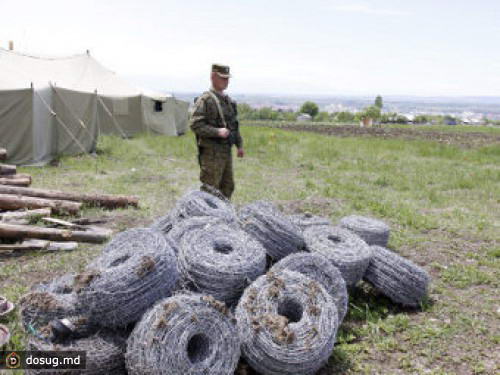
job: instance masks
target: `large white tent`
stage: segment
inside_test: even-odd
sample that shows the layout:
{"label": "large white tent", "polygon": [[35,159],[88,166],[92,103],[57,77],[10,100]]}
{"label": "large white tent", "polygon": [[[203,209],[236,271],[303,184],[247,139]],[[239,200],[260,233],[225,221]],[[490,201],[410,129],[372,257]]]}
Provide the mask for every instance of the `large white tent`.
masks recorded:
{"label": "large white tent", "polygon": [[185,133],[187,125],[188,103],[167,95],[137,88],[104,67],[88,53],[62,58],[52,58],[31,56],[0,48],[0,147],[7,148],[9,155],[9,164],[45,164],[59,155],[94,151],[98,134],[116,134],[127,138],[139,132],[150,132],[174,136]]}

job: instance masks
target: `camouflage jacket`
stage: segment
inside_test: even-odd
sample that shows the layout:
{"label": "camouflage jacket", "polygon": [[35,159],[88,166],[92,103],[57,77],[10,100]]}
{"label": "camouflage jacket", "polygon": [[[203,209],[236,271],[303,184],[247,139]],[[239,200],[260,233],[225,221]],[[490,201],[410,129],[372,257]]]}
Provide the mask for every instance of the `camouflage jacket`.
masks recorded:
{"label": "camouflage jacket", "polygon": [[[217,145],[231,145],[230,137],[224,139],[217,136],[218,128],[223,128],[224,126],[215,101],[208,92],[204,92],[197,100],[190,118],[190,127],[197,137],[198,145],[203,147]],[[237,110],[236,103],[229,96],[219,94],[212,90],[213,93],[218,97],[227,126],[231,133],[231,137],[235,145],[240,149],[243,145],[243,141],[239,131],[239,124],[237,118]]]}

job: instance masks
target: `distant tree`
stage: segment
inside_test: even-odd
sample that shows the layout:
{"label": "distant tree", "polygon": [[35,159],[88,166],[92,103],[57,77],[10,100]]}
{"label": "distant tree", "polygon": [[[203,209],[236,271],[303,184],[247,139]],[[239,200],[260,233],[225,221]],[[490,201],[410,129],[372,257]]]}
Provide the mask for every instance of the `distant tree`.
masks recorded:
{"label": "distant tree", "polygon": [[301,107],[299,112],[308,114],[312,117],[314,118],[318,113],[319,112],[319,108],[317,104],[313,102],[309,101],[306,101]]}
{"label": "distant tree", "polygon": [[322,111],[323,112],[319,112],[314,118],[314,121],[321,122],[326,122],[330,121],[330,116],[328,112]]}
{"label": "distant tree", "polygon": [[291,111],[289,112],[283,112],[280,119],[284,121],[292,121],[290,122],[296,121],[298,114],[299,113]]}
{"label": "distant tree", "polygon": [[242,103],[237,105],[238,112],[238,116],[240,120],[255,120],[257,117],[257,111],[249,105],[245,103]]}
{"label": "distant tree", "polygon": [[383,101],[382,96],[378,95],[375,100],[374,105],[376,107],[380,109],[380,111],[383,107]]}
{"label": "distant tree", "polygon": [[426,124],[430,122],[430,118],[426,115],[416,115],[413,121],[416,124]]}
{"label": "distant tree", "polygon": [[445,115],[443,119],[444,123],[444,124],[449,125],[457,125],[458,122],[456,118],[450,115]]}
{"label": "distant tree", "polygon": [[340,112],[339,112],[334,115],[334,119],[336,122],[343,123],[347,123],[355,121],[355,115],[352,113],[348,111],[342,111]]}
{"label": "distant tree", "polygon": [[276,120],[278,117],[278,112],[269,107],[263,107],[258,110],[258,119],[261,120]]}
{"label": "distant tree", "polygon": [[408,118],[403,115],[399,114],[394,118],[394,123],[399,124],[407,124],[409,122]]}
{"label": "distant tree", "polygon": [[388,112],[386,113],[382,113],[379,120],[382,124],[393,123],[397,122],[395,120],[398,115],[397,113],[393,112]]}
{"label": "distant tree", "polygon": [[381,112],[379,107],[378,109],[378,107],[373,105],[373,106],[366,107],[360,114],[359,112],[359,118],[362,119],[366,118],[370,118],[374,120],[378,120],[381,116]]}

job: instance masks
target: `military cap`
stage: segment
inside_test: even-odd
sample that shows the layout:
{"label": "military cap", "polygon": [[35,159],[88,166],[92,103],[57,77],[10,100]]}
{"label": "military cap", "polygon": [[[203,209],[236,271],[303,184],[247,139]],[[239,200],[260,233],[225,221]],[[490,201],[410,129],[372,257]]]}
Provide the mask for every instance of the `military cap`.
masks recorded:
{"label": "military cap", "polygon": [[231,78],[229,66],[218,64],[212,64],[212,68],[211,71],[218,74],[220,77],[225,78]]}

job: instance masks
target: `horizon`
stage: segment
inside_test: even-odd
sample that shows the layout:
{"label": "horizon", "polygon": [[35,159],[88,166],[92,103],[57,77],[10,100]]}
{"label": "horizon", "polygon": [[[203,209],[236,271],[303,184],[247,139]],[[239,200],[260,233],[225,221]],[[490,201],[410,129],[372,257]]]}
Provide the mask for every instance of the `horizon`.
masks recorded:
{"label": "horizon", "polygon": [[386,97],[402,96],[428,98],[500,98],[500,51],[491,47],[500,44],[500,28],[497,21],[500,15],[500,2],[484,0],[478,5],[465,0],[427,1],[404,3],[394,0],[312,0],[307,3],[293,3],[283,0],[268,2],[261,0],[239,2],[220,0],[217,6],[200,0],[183,2],[154,0],[144,1],[130,0],[101,2],[93,0],[83,3],[71,3],[61,0],[49,0],[42,3],[33,0],[28,2],[2,1],[5,18],[2,22],[2,48],[12,39],[15,51],[36,55],[69,55],[90,50],[92,55],[106,67],[141,87],[172,92],[199,92],[209,87],[209,71],[211,63],[218,62],[229,64],[233,75],[230,92],[243,95],[313,96]]}

